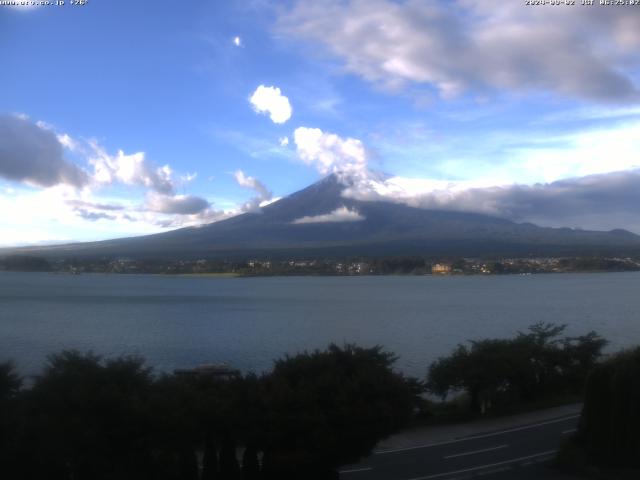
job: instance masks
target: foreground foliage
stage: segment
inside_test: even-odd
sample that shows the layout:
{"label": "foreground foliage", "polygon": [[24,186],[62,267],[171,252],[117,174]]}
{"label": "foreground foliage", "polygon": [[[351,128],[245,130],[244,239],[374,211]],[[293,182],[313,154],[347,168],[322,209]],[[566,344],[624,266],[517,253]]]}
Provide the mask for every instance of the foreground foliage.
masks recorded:
{"label": "foreground foliage", "polygon": [[167,480],[336,478],[335,467],[366,455],[379,440],[397,430],[409,419],[418,393],[417,384],[392,371],[395,357],[378,347],[367,349],[349,345],[342,347],[331,345],[327,350],[287,357],[276,362],[273,372],[259,377],[251,374],[223,381],[208,377],[187,378],[171,375],[156,377],[140,358],[120,358],[105,361],[96,355],[67,351],[50,357],[48,363],[31,388],[24,390],[11,364],[0,364],[0,405],[1,409],[0,470],[3,478],[98,480],[156,479]]}
{"label": "foreground foliage", "polygon": [[640,437],[638,433],[640,426],[640,347],[630,350],[621,352],[595,368],[588,377],[582,414],[577,432],[560,453],[559,462],[563,467],[592,474],[595,478],[637,478],[640,471]]}
{"label": "foreground foliage", "polygon": [[469,395],[471,412],[481,414],[491,410],[500,410],[521,402],[531,402],[546,396],[564,393],[580,393],[589,372],[597,362],[607,342],[593,331],[578,337],[561,337],[566,325],[556,325],[549,323],[539,323],[529,327],[528,332],[521,333],[510,339],[488,339],[470,342],[470,346],[459,345],[450,356],[443,357],[432,363],[429,369],[427,387],[430,392],[443,398],[453,392],[464,392]]}

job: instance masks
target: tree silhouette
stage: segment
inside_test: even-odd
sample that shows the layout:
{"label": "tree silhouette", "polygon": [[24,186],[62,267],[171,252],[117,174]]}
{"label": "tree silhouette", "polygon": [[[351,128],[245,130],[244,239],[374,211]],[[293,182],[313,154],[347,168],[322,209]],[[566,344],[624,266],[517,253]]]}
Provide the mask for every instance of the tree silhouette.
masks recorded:
{"label": "tree silhouette", "polygon": [[0,402],[4,403],[14,399],[19,392],[22,385],[22,378],[16,373],[14,364],[11,362],[0,363]]}
{"label": "tree silhouette", "polygon": [[22,379],[16,372],[13,363],[9,362],[0,363],[0,465],[7,473],[11,472],[17,474],[20,466],[18,459],[19,452],[16,447],[19,440],[20,422],[18,397],[22,384]]}
{"label": "tree silhouette", "polygon": [[203,453],[203,463],[202,480],[216,480],[220,478],[218,474],[218,454],[213,434],[210,432],[206,435]]}
{"label": "tree silhouette", "polygon": [[585,453],[589,463],[600,466],[640,468],[640,407],[640,346],[617,355],[595,368],[588,377],[581,420],[574,441]]}
{"label": "tree silhouette", "polygon": [[378,347],[366,349],[350,345],[342,347],[332,344],[327,350],[300,354],[277,361],[272,374],[264,378],[268,430],[266,441],[264,462],[268,475],[297,478],[332,478],[336,467],[356,460],[369,453],[378,441],[400,428],[410,416],[415,402],[415,393],[407,379],[391,370],[396,357]]}
{"label": "tree silhouette", "polygon": [[560,337],[566,326],[547,323],[539,323],[531,326],[528,331],[510,339],[488,339],[470,342],[470,346],[460,345],[449,356],[439,358],[429,366],[427,387],[430,392],[445,398],[449,392],[464,391],[469,394],[471,411],[479,415],[492,408],[501,408],[522,401],[531,401],[543,396],[565,392],[580,392],[588,373],[596,363],[606,342],[594,332],[578,337]]}
{"label": "tree silhouette", "polygon": [[220,453],[220,478],[223,480],[240,480],[240,469],[236,454],[236,445],[230,435],[226,435],[222,442]]}
{"label": "tree silhouette", "polygon": [[[335,468],[367,454],[380,439],[400,428],[412,413],[421,384],[392,371],[394,356],[378,347],[366,349],[350,345],[342,347],[332,345],[326,350],[286,357],[276,362],[273,372],[259,376],[250,374],[225,380],[207,376],[153,375],[142,359],[133,357],[104,359],[89,352],[65,351],[51,356],[30,389],[21,389],[21,382],[11,364],[0,364],[1,450],[0,475],[4,478],[67,480],[236,480],[306,478],[310,480],[336,478]],[[237,451],[243,451],[241,469],[236,455]]]}
{"label": "tree silhouette", "polygon": [[258,459],[258,454],[257,450],[255,446],[249,443],[246,447],[243,453],[242,462],[242,480],[258,480],[260,477],[260,467]]}
{"label": "tree silhouette", "polygon": [[28,398],[29,430],[30,443],[26,446],[37,452],[29,467],[29,474],[36,478],[113,479],[144,478],[149,469],[147,452],[149,439],[146,434],[149,420],[144,409],[151,381],[150,370],[144,367],[141,359],[133,358],[119,359],[103,363],[97,355],[67,351],[51,356],[43,374],[37,378]]}

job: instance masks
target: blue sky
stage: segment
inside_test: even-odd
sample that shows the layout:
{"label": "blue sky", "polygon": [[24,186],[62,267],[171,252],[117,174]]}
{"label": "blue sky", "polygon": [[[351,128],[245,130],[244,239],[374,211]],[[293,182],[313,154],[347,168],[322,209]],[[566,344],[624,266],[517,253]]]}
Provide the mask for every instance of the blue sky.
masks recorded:
{"label": "blue sky", "polygon": [[0,68],[0,245],[13,245],[99,239],[142,234],[213,221],[247,211],[291,193],[334,171],[348,172],[352,179],[347,194],[364,199],[399,201],[420,207],[476,211],[544,225],[604,229],[623,227],[640,233],[637,209],[640,187],[640,7],[526,7],[519,2],[421,1],[245,1],[241,2],[88,0],[84,6],[0,6]]}

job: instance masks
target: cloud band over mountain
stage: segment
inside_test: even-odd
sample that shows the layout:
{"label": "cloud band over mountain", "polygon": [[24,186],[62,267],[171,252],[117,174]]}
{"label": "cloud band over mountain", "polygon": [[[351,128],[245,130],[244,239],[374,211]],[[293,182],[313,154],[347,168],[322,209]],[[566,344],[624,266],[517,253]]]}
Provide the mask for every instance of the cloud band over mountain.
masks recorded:
{"label": "cloud band over mountain", "polygon": [[564,226],[597,230],[607,230],[624,227],[640,234],[640,217],[637,212],[640,201],[640,169],[629,170],[561,180],[549,183],[529,185],[512,185],[481,187],[452,182],[422,182],[399,177],[359,179],[344,189],[343,196],[367,201],[391,201],[425,209],[473,212],[486,214],[519,222],[530,222],[545,226]]}

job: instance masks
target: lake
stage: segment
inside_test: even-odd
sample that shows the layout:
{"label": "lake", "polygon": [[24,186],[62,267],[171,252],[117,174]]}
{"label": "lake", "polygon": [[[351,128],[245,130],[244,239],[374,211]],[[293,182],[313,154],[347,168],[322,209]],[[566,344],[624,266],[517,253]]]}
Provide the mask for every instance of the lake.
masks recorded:
{"label": "lake", "polygon": [[491,337],[507,337],[539,321],[568,323],[567,334],[583,334],[593,329],[611,341],[609,352],[640,343],[640,273],[558,274],[518,276],[395,276],[235,278],[180,276],[22,273],[0,272],[0,360],[13,359],[22,374],[38,373],[48,354],[70,348],[93,351],[101,355],[141,354],[160,372],[205,363],[227,362],[240,370],[260,372],[271,369],[273,359],[307,349],[324,348],[331,342],[354,342],[362,346],[383,345],[400,356],[395,367],[411,375],[424,376],[430,361],[448,353],[461,341]]}

